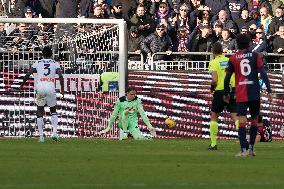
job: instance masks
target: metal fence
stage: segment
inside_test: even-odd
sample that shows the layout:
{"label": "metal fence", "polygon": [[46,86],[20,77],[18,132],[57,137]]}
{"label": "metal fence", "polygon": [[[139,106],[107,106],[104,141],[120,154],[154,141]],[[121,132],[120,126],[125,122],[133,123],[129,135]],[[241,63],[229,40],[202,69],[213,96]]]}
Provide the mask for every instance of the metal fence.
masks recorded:
{"label": "metal fence", "polygon": [[[165,52],[161,52],[153,53],[151,57],[145,57],[142,53],[128,52],[128,69],[133,70],[207,70],[209,61],[213,59],[213,54],[208,52],[173,52],[169,55]],[[266,53],[262,53],[263,57],[264,63],[268,70],[273,71],[282,71],[284,67],[284,62],[277,62],[272,60],[284,57],[284,54]],[[140,57],[140,59],[132,60],[131,57],[133,56]],[[157,57],[161,57],[161,55],[165,59],[157,59]],[[225,54],[227,57],[233,54]],[[205,59],[201,61],[197,59]]]}

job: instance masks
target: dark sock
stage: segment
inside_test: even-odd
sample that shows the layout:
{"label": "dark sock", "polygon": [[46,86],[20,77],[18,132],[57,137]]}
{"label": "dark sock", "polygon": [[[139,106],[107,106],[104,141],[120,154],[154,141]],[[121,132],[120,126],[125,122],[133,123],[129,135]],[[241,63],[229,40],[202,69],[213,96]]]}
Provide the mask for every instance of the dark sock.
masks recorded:
{"label": "dark sock", "polygon": [[255,125],[251,125],[250,130],[250,146],[252,151],[253,149],[254,146],[257,133],[257,126]]}
{"label": "dark sock", "polygon": [[244,127],[240,127],[239,130],[239,139],[240,141],[241,151],[243,151],[243,149],[246,149],[246,128]]}
{"label": "dark sock", "polygon": [[246,150],[250,149],[249,148],[249,144],[247,140],[246,141]]}

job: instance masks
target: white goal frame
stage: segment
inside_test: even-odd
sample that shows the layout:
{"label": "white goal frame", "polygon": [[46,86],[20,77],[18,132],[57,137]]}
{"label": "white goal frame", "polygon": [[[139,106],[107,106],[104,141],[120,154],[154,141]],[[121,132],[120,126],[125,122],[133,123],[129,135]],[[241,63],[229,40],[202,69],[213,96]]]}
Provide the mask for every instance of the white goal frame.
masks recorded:
{"label": "white goal frame", "polygon": [[[122,19],[97,19],[75,18],[0,18],[0,22],[5,23],[36,23],[36,24],[40,23],[57,24],[78,24],[76,23],[84,24],[88,23],[95,24],[115,24],[118,26],[119,30],[118,36],[119,36],[118,42],[119,46],[119,51],[112,51],[112,53],[115,53],[119,55],[118,61],[119,83],[119,96],[123,96],[125,95],[126,83],[127,75],[126,77],[127,71],[127,27],[126,22]],[[120,141],[122,138],[122,130],[120,129],[119,136]]]}

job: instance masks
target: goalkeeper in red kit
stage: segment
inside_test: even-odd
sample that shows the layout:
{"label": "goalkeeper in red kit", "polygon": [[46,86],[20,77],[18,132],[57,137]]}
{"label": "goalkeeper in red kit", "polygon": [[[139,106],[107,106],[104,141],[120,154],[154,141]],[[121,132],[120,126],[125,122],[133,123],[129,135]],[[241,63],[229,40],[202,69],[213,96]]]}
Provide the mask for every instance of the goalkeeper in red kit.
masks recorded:
{"label": "goalkeeper in red kit", "polygon": [[[229,100],[229,95],[230,89],[229,85],[230,79],[232,74],[235,73],[236,89],[237,114],[239,117],[239,136],[241,151],[235,156],[241,157],[245,157],[249,155],[255,156],[254,147],[256,137],[257,133],[257,128],[258,118],[260,111],[260,87],[258,77],[258,73],[260,73],[261,77],[265,84],[267,88],[267,92],[269,93],[269,101],[272,97],[270,84],[268,79],[267,74],[264,68],[261,54],[249,51],[250,44],[251,40],[249,36],[245,34],[241,34],[237,36],[237,43],[239,51],[231,56],[229,60],[228,66],[226,72],[227,72],[224,83],[224,91],[225,93],[224,100],[227,101]],[[250,136],[249,149],[247,152],[246,145],[246,137],[247,111],[248,107],[251,117],[251,125],[249,130]]]}

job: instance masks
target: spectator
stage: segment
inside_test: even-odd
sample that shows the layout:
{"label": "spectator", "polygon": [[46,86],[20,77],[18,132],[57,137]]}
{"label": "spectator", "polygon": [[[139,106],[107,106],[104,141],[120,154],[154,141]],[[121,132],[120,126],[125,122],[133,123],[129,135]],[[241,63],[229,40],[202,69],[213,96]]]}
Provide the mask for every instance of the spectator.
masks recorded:
{"label": "spectator", "polygon": [[[156,26],[156,31],[144,39],[141,44],[141,48],[142,52],[146,53],[149,58],[151,58],[153,53],[162,52],[167,52],[168,55],[170,55],[172,51],[172,42],[170,38],[166,32],[166,26],[160,24]],[[159,56],[155,56],[155,60],[165,60],[166,57],[163,55],[157,55]]]}
{"label": "spectator", "polygon": [[247,2],[244,0],[227,0],[229,9],[231,16],[232,21],[236,22],[240,17],[240,14],[241,10],[247,9]]}
{"label": "spectator", "polygon": [[122,19],[126,20],[126,16],[125,18],[122,11],[122,3],[118,2],[118,3],[113,5],[111,11],[110,18],[115,19]]}
{"label": "spectator", "polygon": [[256,32],[257,28],[256,24],[251,24],[249,27],[249,35],[251,39],[254,39],[256,36]]}
{"label": "spectator", "polygon": [[6,0],[1,0],[0,3],[0,17],[8,16],[6,14],[5,3],[6,5]]}
{"label": "spectator", "polygon": [[77,0],[56,0],[56,17],[59,18],[76,18],[77,16]]}
{"label": "spectator", "polygon": [[271,21],[272,18],[268,11],[267,7],[262,7],[260,10],[260,19],[261,25],[264,30],[264,33],[267,34],[269,25]]}
{"label": "spectator", "polygon": [[232,39],[230,36],[230,31],[226,28],[222,30],[222,37],[220,41],[219,41],[222,46],[223,52],[224,53],[230,53],[235,52],[237,48],[235,39]]}
{"label": "spectator", "polygon": [[24,11],[26,0],[6,0],[6,5],[5,9],[6,9],[5,11],[8,17],[11,18],[23,18],[24,16]]}
{"label": "spectator", "polygon": [[132,25],[137,26],[139,33],[145,37],[146,37],[152,33],[155,27],[154,20],[149,16],[145,14],[145,7],[142,5],[138,5],[136,12],[130,20],[131,24]]}
{"label": "spectator", "polygon": [[[199,28],[197,26],[193,31],[193,32],[189,34],[187,28],[183,26],[178,29],[178,32],[173,41],[173,51],[176,52],[189,52],[190,48],[190,44],[189,44],[192,40],[193,37],[195,37],[197,32],[198,32]],[[187,55],[180,55],[176,58],[174,59],[178,60],[187,60],[192,57]]]}
{"label": "spectator", "polygon": [[11,35],[12,43],[11,43],[9,48],[14,50],[16,49],[27,50],[30,40],[32,36],[32,35],[27,29],[27,25],[24,23],[19,23],[15,31],[14,31],[9,35]]}
{"label": "spectator", "polygon": [[126,18],[128,20],[135,14],[136,6],[136,0],[112,0],[111,5],[112,7],[116,5],[118,5],[118,3],[121,3],[122,7],[122,10],[123,18]]}
{"label": "spectator", "polygon": [[[210,34],[210,30],[211,30],[209,26],[204,26],[202,25],[198,28],[200,28],[200,32],[193,40],[189,42],[190,46],[190,51],[193,52],[211,52],[212,45],[214,41],[213,35],[212,37]],[[209,57],[205,56],[195,56],[197,57],[193,57],[193,60],[203,61],[205,60],[209,60]]]}
{"label": "spectator", "polygon": [[5,23],[1,23],[0,21],[0,48],[4,48],[3,47],[5,44],[5,37],[7,36],[5,28]]}
{"label": "spectator", "polygon": [[[279,36],[277,36],[274,38],[273,45],[273,52],[275,53],[284,54],[284,25],[283,25],[279,27]],[[284,62],[284,58],[283,56],[279,58],[279,62]]]}
{"label": "spectator", "polygon": [[35,11],[37,15],[41,15],[41,17],[46,18],[53,18],[55,16],[56,4],[56,0],[34,0],[29,6]]}
{"label": "spectator", "polygon": [[243,26],[240,31],[241,34],[250,34],[248,32],[248,28],[245,26]]}
{"label": "spectator", "polygon": [[248,9],[251,13],[252,11],[259,12],[260,10],[260,8],[264,7],[271,8],[271,6],[267,0],[247,0],[248,5]]}
{"label": "spectator", "polygon": [[94,11],[92,16],[91,17],[91,18],[96,19],[101,19],[105,18],[105,14],[104,16],[103,11],[102,9],[104,9],[100,6],[102,5],[98,5],[98,4],[94,6],[93,9]]}
{"label": "spectator", "polygon": [[105,0],[96,0],[96,4],[95,2],[94,7],[97,7],[97,5],[101,7],[101,12],[103,13],[101,13],[103,16],[103,18],[108,18],[110,14],[110,9],[109,4],[108,6],[105,2]]}
{"label": "spectator", "polygon": [[267,42],[266,37],[262,29],[260,28],[259,27],[256,31],[256,36],[252,41],[252,52],[257,52],[257,53],[265,51],[267,47]]}
{"label": "spectator", "polygon": [[[218,19],[218,15],[221,10],[224,10],[229,13],[229,9],[228,7],[227,0],[205,0],[205,5],[211,9],[212,19],[211,21],[213,22],[217,20]],[[230,16],[229,14],[228,19]]]}
{"label": "spectator", "polygon": [[28,18],[33,18],[33,12],[31,8],[30,7],[26,7],[24,13],[25,11],[25,17]]}
{"label": "spectator", "polygon": [[256,22],[249,17],[249,13],[247,9],[243,9],[241,13],[241,17],[240,18],[236,20],[236,24],[238,28],[238,31],[242,31],[240,30],[245,26],[247,28],[249,28],[250,25]]}
{"label": "spectator", "polygon": [[209,10],[204,10],[200,11],[200,16],[198,16],[198,19],[201,20],[206,20],[211,23],[211,15]]}
{"label": "spectator", "polygon": [[143,36],[140,35],[136,26],[131,26],[130,31],[129,29],[128,42],[128,51],[131,52],[141,53],[141,48],[140,50],[141,44],[141,43],[143,40],[144,39]]}
{"label": "spectator", "polygon": [[222,36],[222,33],[223,27],[222,23],[218,22],[215,22],[214,26],[213,24],[213,32],[214,42],[221,40]]}
{"label": "spectator", "polygon": [[228,19],[229,17],[227,16],[229,16],[225,10],[222,10],[219,12],[218,19],[217,21],[221,23],[223,26],[223,28],[225,28],[229,29],[232,33],[236,33],[237,31],[235,25],[233,21]]}
{"label": "spectator", "polygon": [[284,24],[283,17],[283,11],[282,7],[277,7],[275,11],[275,16],[276,17],[272,18],[272,20],[269,26],[268,30],[268,34],[269,36],[271,35],[275,35],[277,31],[278,31],[280,26]]}
{"label": "spectator", "polygon": [[87,18],[91,17],[93,11],[93,7],[94,5],[92,0],[80,0],[79,4],[80,16],[83,17]]}
{"label": "spectator", "polygon": [[166,19],[167,21],[170,16],[170,12],[168,4],[165,2],[161,2],[159,5],[159,7],[157,11],[155,12],[154,19],[157,25],[158,24],[161,22],[161,19]]}
{"label": "spectator", "polygon": [[203,7],[204,7],[201,2],[201,0],[190,0],[183,2],[188,5],[189,9],[189,12],[192,12],[199,9],[200,10],[202,10],[198,8]]}
{"label": "spectator", "polygon": [[136,0],[136,6],[141,5],[143,5],[145,8],[145,14],[153,16],[151,15],[153,15],[150,11],[152,3],[147,0]]}
{"label": "spectator", "polygon": [[[190,4],[186,2],[191,1],[200,1],[198,0],[168,0],[167,2],[169,5],[170,10],[175,13],[177,13],[175,14],[179,13],[179,9],[180,5],[184,4],[185,2],[188,6]],[[151,0],[153,1],[155,0]]]}
{"label": "spectator", "polygon": [[176,52],[187,52],[189,51],[186,45],[186,40],[188,35],[187,31],[188,32],[187,28],[183,26],[184,27],[180,27],[178,30],[175,40],[173,40],[173,51]]}
{"label": "spectator", "polygon": [[184,4],[180,6],[179,10],[179,14],[174,15],[174,16],[171,20],[171,24],[173,28],[176,28],[176,30],[180,27],[184,26],[185,27],[186,27],[189,32],[193,30],[195,26],[192,19],[191,21],[188,16],[189,10],[188,6],[185,4]]}
{"label": "spectator", "polygon": [[281,7],[283,10],[283,0],[268,0],[271,6],[271,12],[270,12],[272,15],[272,12],[275,17],[276,15],[276,11],[278,7]]}

